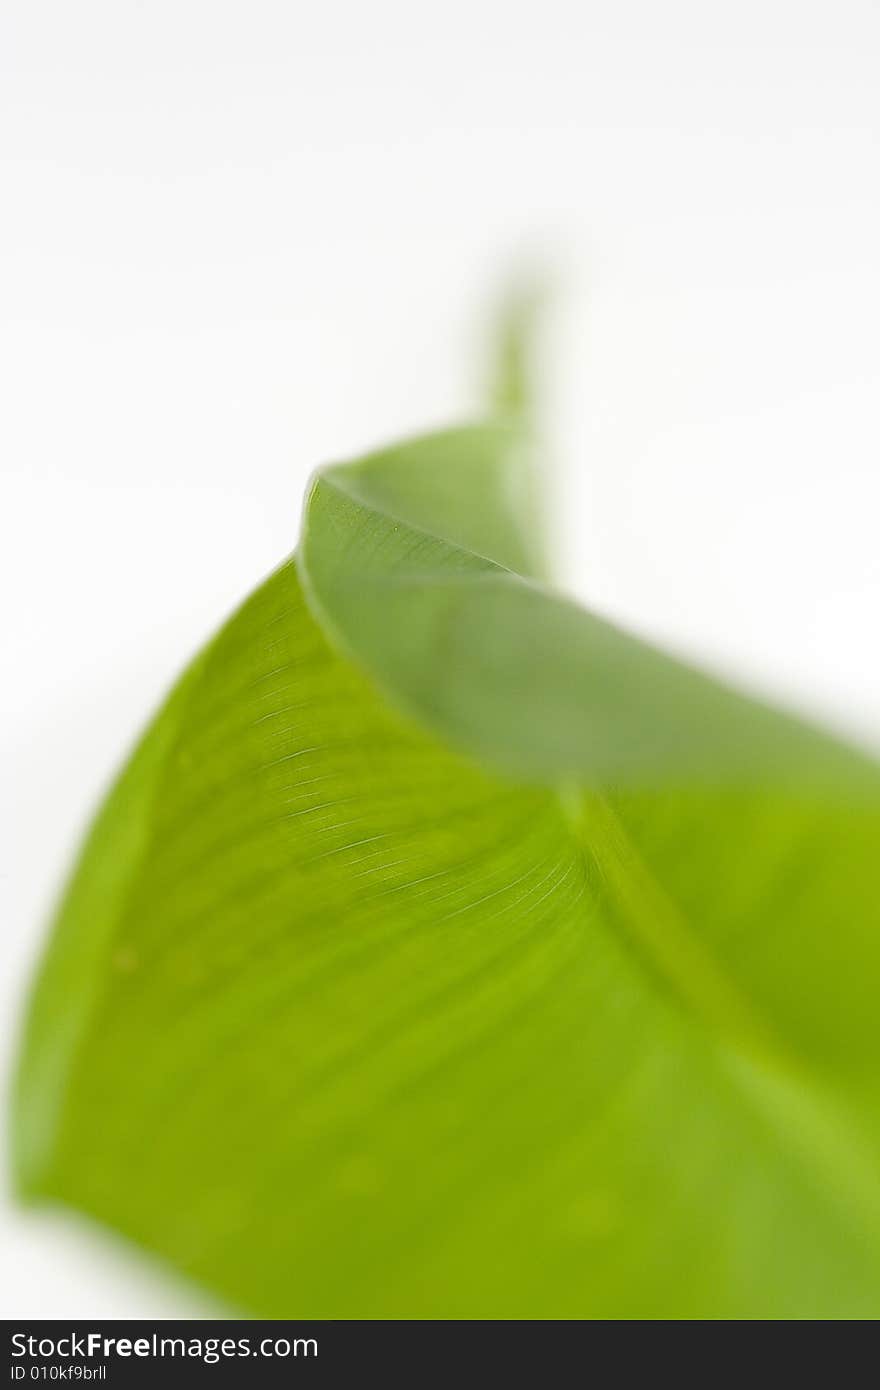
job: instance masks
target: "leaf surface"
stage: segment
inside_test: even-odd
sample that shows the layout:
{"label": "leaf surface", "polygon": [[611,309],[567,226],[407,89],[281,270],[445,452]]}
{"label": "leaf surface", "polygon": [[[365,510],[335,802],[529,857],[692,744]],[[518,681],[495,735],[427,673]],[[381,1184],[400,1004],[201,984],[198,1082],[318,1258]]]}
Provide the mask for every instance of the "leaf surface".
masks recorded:
{"label": "leaf surface", "polygon": [[97,819],[60,912],[35,991],[16,1095],[18,1181],[30,1196],[66,1201],[115,1227],[243,1309],[263,1315],[343,1317],[858,1317],[880,1312],[879,771],[871,760],[801,721],[729,689],[569,603],[539,581],[526,431],[518,415],[410,443],[318,475],[308,495],[301,550],[251,597],[189,669],[146,735]]}

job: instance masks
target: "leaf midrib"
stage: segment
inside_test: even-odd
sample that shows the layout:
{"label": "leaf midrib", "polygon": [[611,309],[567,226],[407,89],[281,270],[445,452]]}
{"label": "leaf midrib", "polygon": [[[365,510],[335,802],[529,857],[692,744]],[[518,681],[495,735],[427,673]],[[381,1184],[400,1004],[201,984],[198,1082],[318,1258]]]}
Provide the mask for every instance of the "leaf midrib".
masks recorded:
{"label": "leaf midrib", "polygon": [[827,1179],[825,1187],[863,1236],[865,1221],[880,1238],[880,1170],[875,1156],[853,1127],[851,1117],[808,1070],[803,1061],[772,1028],[703,945],[686,918],[633,843],[621,818],[601,791],[563,787],[559,793],[565,819],[581,851],[592,861],[608,891],[615,923],[627,937],[645,973],[665,986],[686,1014],[719,1049],[720,1063],[751,1109],[776,1128],[788,1148],[812,1174],[819,1168]]}

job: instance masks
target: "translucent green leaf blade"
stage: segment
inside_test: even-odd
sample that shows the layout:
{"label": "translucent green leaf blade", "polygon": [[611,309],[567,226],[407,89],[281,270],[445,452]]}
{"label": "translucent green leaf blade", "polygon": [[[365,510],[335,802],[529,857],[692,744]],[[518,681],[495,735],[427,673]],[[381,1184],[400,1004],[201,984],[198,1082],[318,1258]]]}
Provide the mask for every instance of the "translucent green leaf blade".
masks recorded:
{"label": "translucent green leaf blade", "polygon": [[506,426],[433,437],[320,478],[310,495],[301,558],[270,577],[198,659],[147,736],[101,816],[62,909],[35,996],[16,1095],[20,1183],[31,1195],[69,1203],[112,1225],[245,1310],[272,1315],[346,1317],[618,1317],[873,1316],[880,1302],[880,1128],[877,1057],[879,779],[875,764],[813,729],[719,687],[516,576],[535,571],[521,491],[508,486],[523,441]]}

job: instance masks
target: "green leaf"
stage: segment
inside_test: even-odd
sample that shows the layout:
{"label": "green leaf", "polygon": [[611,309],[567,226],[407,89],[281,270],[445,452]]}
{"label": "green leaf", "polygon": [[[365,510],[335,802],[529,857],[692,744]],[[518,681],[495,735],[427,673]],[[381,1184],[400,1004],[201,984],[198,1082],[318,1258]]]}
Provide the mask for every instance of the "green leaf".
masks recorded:
{"label": "green leaf", "polygon": [[242,1309],[263,1315],[343,1317],[869,1317],[880,1313],[880,870],[880,770],[872,760],[808,725],[721,685],[571,604],[540,582],[520,365],[497,391],[508,409],[497,421],[429,437],[317,475],[307,499],[301,550],[254,594],[189,669],[141,743],[95,823],[68,891],[35,989],[16,1092],[17,1174],[25,1195],[68,1203],[113,1226]]}

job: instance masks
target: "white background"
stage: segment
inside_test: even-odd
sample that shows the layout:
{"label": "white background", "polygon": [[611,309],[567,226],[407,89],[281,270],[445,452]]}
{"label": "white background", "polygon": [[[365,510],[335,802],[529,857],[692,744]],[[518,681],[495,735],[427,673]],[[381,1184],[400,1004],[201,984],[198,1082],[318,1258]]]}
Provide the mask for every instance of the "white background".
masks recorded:
{"label": "white background", "polygon": [[[3,1069],[50,901],[84,819],[132,736],[182,662],[242,595],[295,545],[303,483],[313,465],[469,412],[479,403],[481,318],[518,264],[545,265],[558,283],[545,390],[562,569],[573,588],[601,610],[815,710],[880,745],[880,254],[880,9],[875,0],[526,0],[234,0],[3,0],[0,25],[0,258],[2,798]],[[8,1204],[3,1227],[2,1313],[8,1316],[158,1316],[199,1311],[200,1303],[109,1240],[52,1214],[20,1215]]]}

